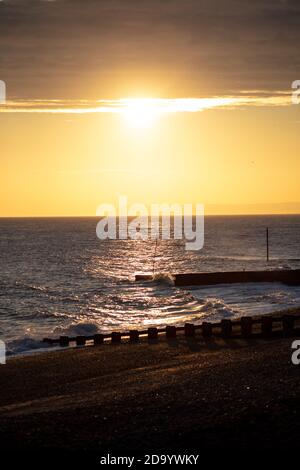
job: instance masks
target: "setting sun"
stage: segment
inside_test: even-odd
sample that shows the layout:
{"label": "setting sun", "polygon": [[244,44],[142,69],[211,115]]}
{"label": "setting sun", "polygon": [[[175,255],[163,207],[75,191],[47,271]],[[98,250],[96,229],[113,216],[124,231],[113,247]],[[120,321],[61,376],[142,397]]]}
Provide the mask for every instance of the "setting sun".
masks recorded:
{"label": "setting sun", "polygon": [[149,98],[136,98],[132,99],[121,100],[124,102],[124,107],[123,112],[126,122],[131,128],[138,129],[146,129],[152,127],[154,124],[160,111],[159,107],[157,105],[157,100]]}

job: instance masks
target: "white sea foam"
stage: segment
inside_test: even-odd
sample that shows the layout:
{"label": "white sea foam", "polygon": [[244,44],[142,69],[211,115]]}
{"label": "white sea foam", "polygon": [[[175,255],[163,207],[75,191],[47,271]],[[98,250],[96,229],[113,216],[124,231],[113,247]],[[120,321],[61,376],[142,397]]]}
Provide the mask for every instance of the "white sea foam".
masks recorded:
{"label": "white sea foam", "polygon": [[154,273],[153,280],[156,282],[169,285],[174,285],[175,278],[171,273],[165,272],[167,273],[160,272],[155,274]]}
{"label": "white sea foam", "polygon": [[49,345],[39,339],[35,339],[30,337],[25,337],[21,338],[18,338],[7,342],[6,344],[7,356],[24,354],[26,352],[36,352],[37,350],[41,350],[48,349]]}
{"label": "white sea foam", "polygon": [[86,322],[72,323],[66,327],[56,327],[53,331],[52,337],[53,336],[67,335],[70,336],[91,336],[99,332],[100,331],[99,324],[91,321],[92,322]]}

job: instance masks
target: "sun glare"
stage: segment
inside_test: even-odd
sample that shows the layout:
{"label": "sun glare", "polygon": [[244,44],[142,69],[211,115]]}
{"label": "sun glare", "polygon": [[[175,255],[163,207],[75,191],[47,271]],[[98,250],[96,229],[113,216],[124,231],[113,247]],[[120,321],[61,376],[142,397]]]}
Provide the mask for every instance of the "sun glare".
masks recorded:
{"label": "sun glare", "polygon": [[146,129],[152,127],[154,124],[160,111],[155,99],[147,98],[138,98],[134,99],[130,99],[124,100],[124,106],[123,113],[126,121],[129,127],[137,129]]}

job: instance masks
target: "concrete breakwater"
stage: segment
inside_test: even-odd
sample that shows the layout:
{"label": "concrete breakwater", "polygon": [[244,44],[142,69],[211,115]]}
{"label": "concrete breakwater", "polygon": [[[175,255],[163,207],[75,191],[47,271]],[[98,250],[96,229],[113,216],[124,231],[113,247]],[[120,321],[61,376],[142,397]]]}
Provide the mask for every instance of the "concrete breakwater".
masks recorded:
{"label": "concrete breakwater", "polygon": [[[291,285],[300,285],[300,269],[295,270],[249,271],[217,272],[210,273],[190,273],[174,274],[173,276],[175,285],[178,286],[201,285],[229,284],[237,283],[256,282],[280,282]],[[146,274],[138,274],[134,277],[136,281],[151,281],[154,276]]]}

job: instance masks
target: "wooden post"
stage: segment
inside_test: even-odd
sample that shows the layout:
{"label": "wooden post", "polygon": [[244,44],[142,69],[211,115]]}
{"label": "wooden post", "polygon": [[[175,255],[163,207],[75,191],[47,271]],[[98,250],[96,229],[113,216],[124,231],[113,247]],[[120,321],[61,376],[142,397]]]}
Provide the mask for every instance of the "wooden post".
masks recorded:
{"label": "wooden post", "polygon": [[266,231],[266,237],[267,253],[267,263],[269,260],[269,229],[267,226]]}
{"label": "wooden post", "polygon": [[209,322],[203,322],[202,325],[202,334],[204,338],[210,338],[212,335],[212,324]]}
{"label": "wooden post", "polygon": [[139,340],[139,331],[137,330],[130,330],[129,332],[129,336],[130,342],[135,342]]}
{"label": "wooden post", "polygon": [[232,324],[231,320],[227,319],[222,319],[221,322],[221,334],[223,338],[227,338],[231,336],[232,330]]}
{"label": "wooden post", "polygon": [[158,338],[158,332],[157,328],[155,328],[151,327],[153,328],[148,328],[148,339],[150,340],[154,340]]}
{"label": "wooden post", "polygon": [[86,343],[86,338],[83,336],[77,336],[76,339],[76,345],[79,346],[84,346]]}
{"label": "wooden post", "polygon": [[187,337],[191,337],[195,336],[195,325],[190,323],[186,323],[184,328],[186,338]]}
{"label": "wooden post", "polygon": [[176,328],[177,327],[173,326],[168,325],[167,327],[166,325],[166,337],[169,338],[176,338]]}
{"label": "wooden post", "polygon": [[263,337],[267,337],[271,336],[272,332],[272,328],[273,318],[269,316],[263,316],[261,320],[261,329]]}
{"label": "wooden post", "polygon": [[293,315],[285,315],[282,317],[282,321],[283,333],[285,336],[292,336],[294,331],[294,321],[295,319]]}
{"label": "wooden post", "polygon": [[121,333],[119,332],[112,332],[111,335],[111,342],[115,344],[117,343],[121,343]]}
{"label": "wooden post", "polygon": [[65,347],[69,346],[69,337],[67,336],[60,336],[59,343],[61,347]]}
{"label": "wooden post", "polygon": [[241,331],[242,337],[247,338],[248,338],[251,336],[252,332],[252,317],[248,316],[248,317],[246,316],[241,318]]}
{"label": "wooden post", "polygon": [[104,343],[104,339],[103,334],[95,334],[93,338],[94,339],[94,343],[95,347],[97,345],[102,345]]}

